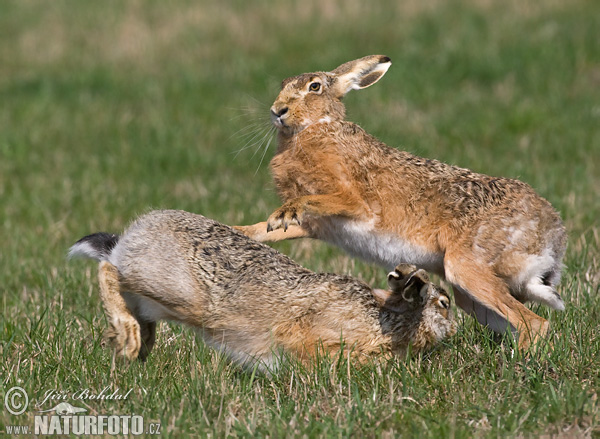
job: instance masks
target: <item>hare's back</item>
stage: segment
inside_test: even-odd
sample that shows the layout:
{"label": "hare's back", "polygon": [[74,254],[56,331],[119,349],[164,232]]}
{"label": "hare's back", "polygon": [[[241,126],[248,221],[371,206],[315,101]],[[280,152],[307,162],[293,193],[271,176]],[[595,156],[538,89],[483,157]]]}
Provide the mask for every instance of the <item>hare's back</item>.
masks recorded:
{"label": "hare's back", "polygon": [[259,243],[234,230],[230,227],[200,215],[182,211],[168,210],[160,210],[151,212],[137,219],[125,232],[111,255],[111,262],[116,265],[124,279],[147,288],[184,292],[196,296],[199,284],[206,288],[237,290],[241,287],[247,287],[253,284],[279,286],[278,284],[292,284],[297,277],[306,275],[310,272],[296,264],[287,257],[268,246]]}

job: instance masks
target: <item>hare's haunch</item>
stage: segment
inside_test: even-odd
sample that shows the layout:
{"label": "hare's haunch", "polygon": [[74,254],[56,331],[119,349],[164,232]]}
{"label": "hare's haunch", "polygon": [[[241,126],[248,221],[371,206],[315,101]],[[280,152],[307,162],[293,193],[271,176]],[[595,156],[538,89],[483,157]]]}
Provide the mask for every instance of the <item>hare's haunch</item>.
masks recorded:
{"label": "hare's haunch", "polygon": [[562,311],[564,305],[555,288],[560,278],[566,243],[566,233],[560,217],[550,204],[525,183],[513,179],[491,177],[429,159],[420,158],[385,145],[356,125],[345,120],[345,109],[342,99],[350,90],[368,87],[378,81],[392,64],[388,57],[375,55],[348,62],[330,72],[306,73],[283,81],[282,90],[271,108],[271,118],[278,131],[278,149],[271,163],[272,174],[279,194],[284,203],[264,223],[236,228],[259,242],[304,237],[318,238],[340,246],[350,253],[388,268],[400,263],[409,263],[443,276],[453,284],[457,305],[499,333],[509,329],[519,333],[519,345],[524,348],[547,331],[548,322],[531,311],[521,303],[532,300]]}
{"label": "hare's haunch", "polygon": [[70,255],[88,257],[100,260],[99,277],[101,299],[110,325],[107,335],[117,354],[128,359],[145,358],[154,345],[156,321],[164,319],[182,322],[198,329],[205,341],[228,354],[235,361],[245,364],[259,361],[261,367],[277,365],[275,353],[283,350],[304,359],[313,355],[318,347],[334,352],[340,349],[342,341],[359,358],[383,352],[402,354],[410,344],[416,350],[425,349],[456,332],[448,297],[442,289],[429,282],[426,272],[413,266],[399,266],[387,276],[390,290],[373,289],[362,282],[347,276],[313,273],[271,248],[250,239],[229,227],[198,215],[180,211],[153,211],[139,218],[121,236],[99,233],[84,237],[71,248]]}

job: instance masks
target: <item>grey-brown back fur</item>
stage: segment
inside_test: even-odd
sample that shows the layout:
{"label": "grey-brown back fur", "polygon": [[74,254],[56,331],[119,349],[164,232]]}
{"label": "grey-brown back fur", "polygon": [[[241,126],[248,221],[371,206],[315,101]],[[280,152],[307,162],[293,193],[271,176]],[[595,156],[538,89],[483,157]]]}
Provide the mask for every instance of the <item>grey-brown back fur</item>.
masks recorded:
{"label": "grey-brown back fur", "polygon": [[[442,290],[428,282],[424,273],[418,272],[419,285],[426,285],[421,301],[406,302],[401,296],[385,290],[375,290],[359,280],[346,276],[311,272],[272,248],[254,241],[227,226],[201,216],[181,211],[153,211],[139,218],[125,231],[110,254],[101,258],[101,290],[111,287],[103,287],[102,270],[113,265],[118,272],[119,292],[124,298],[128,308],[142,328],[142,340],[145,325],[162,319],[179,321],[197,328],[208,343],[223,350],[234,359],[242,363],[259,358],[265,365],[274,364],[273,352],[281,349],[304,358],[313,354],[319,344],[329,351],[340,349],[341,339],[360,357],[381,352],[402,352],[412,343],[416,349],[426,348],[454,332],[454,322],[448,309],[440,306],[440,297],[447,298]],[[70,251],[75,255],[90,255],[77,249],[82,240]],[[399,307],[398,301],[407,303]],[[402,293],[406,288],[397,288]]]}

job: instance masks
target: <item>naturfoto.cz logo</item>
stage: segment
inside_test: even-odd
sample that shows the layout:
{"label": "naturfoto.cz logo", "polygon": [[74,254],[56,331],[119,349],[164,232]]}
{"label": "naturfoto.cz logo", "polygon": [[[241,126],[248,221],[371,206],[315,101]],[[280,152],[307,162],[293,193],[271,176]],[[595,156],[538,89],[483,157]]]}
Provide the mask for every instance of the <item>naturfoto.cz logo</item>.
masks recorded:
{"label": "naturfoto.cz logo", "polygon": [[[42,400],[37,406],[41,407],[46,402],[53,401],[54,405],[50,408],[45,410],[38,410],[34,417],[33,429],[26,425],[7,425],[4,432],[9,435],[134,435],[140,435],[145,434],[156,435],[160,434],[160,423],[145,423],[142,415],[87,415],[88,409],[70,404],[66,399],[95,401],[102,400],[118,400],[127,399],[132,390],[121,394],[118,389],[112,392],[107,386],[100,393],[95,393],[88,389],[70,393],[60,392],[54,389],[46,391]],[[4,402],[6,410],[13,415],[21,415],[27,410],[29,403],[29,397],[26,391],[20,387],[13,387],[6,392]]]}

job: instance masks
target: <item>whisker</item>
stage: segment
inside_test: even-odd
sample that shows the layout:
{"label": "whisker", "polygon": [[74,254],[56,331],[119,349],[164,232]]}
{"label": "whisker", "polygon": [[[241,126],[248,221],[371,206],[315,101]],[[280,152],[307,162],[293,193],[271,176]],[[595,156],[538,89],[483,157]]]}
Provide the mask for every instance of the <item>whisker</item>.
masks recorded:
{"label": "whisker", "polygon": [[261,101],[257,98],[247,93],[244,93],[244,96],[251,99],[252,100],[261,107],[266,108],[268,108],[268,105]]}
{"label": "whisker", "polygon": [[257,123],[253,123],[242,128],[230,135],[228,139],[230,139],[237,136],[238,137],[243,137],[250,136],[256,131],[258,131],[267,126],[271,124]]}
{"label": "whisker", "polygon": [[[271,136],[272,132],[272,128],[269,128],[260,140],[260,142],[258,142],[259,147],[257,148],[251,158],[251,159],[255,157],[256,155],[260,150],[263,143]],[[270,139],[268,143],[267,145],[270,144]]]}
{"label": "whisker", "polygon": [[269,120],[269,114],[267,110],[267,112],[261,111],[257,111],[257,109],[249,106],[243,108],[231,109],[239,113],[232,116],[229,120],[231,121],[239,119],[243,117],[251,116],[254,120],[255,119]]}
{"label": "whisker", "polygon": [[249,115],[256,117],[256,115],[261,115],[263,119],[268,119],[269,110],[267,109],[270,107],[253,96],[248,94],[243,95],[252,101],[241,108],[237,108],[229,107],[230,110],[237,113],[239,112],[240,114],[235,115],[229,120],[234,120]]}
{"label": "whisker", "polygon": [[276,131],[276,127],[272,127],[269,131],[268,134],[270,134],[270,137],[265,147],[259,164],[254,174],[256,177],[256,175],[262,164],[266,154],[272,141],[275,136],[271,135]]}
{"label": "whisker", "polygon": [[[250,139],[246,142],[245,146],[240,149],[236,151],[234,158],[236,158],[241,152],[245,150],[253,147],[257,145],[261,145],[264,141],[265,138],[270,130],[269,126],[263,129],[257,130]],[[252,156],[253,158],[256,154],[256,151]]]}
{"label": "whisker", "polygon": [[255,149],[250,159],[251,161],[262,150],[261,158],[257,170],[261,167],[267,152],[273,139],[273,133],[277,130],[272,124],[268,109],[268,106],[253,96],[245,94],[249,101],[247,105],[242,108],[235,109],[239,114],[234,115],[230,120],[238,120],[244,117],[251,119],[248,124],[230,135],[229,139],[235,137],[245,139],[241,148],[231,152],[235,156],[232,158],[236,159],[242,151],[250,149]]}

